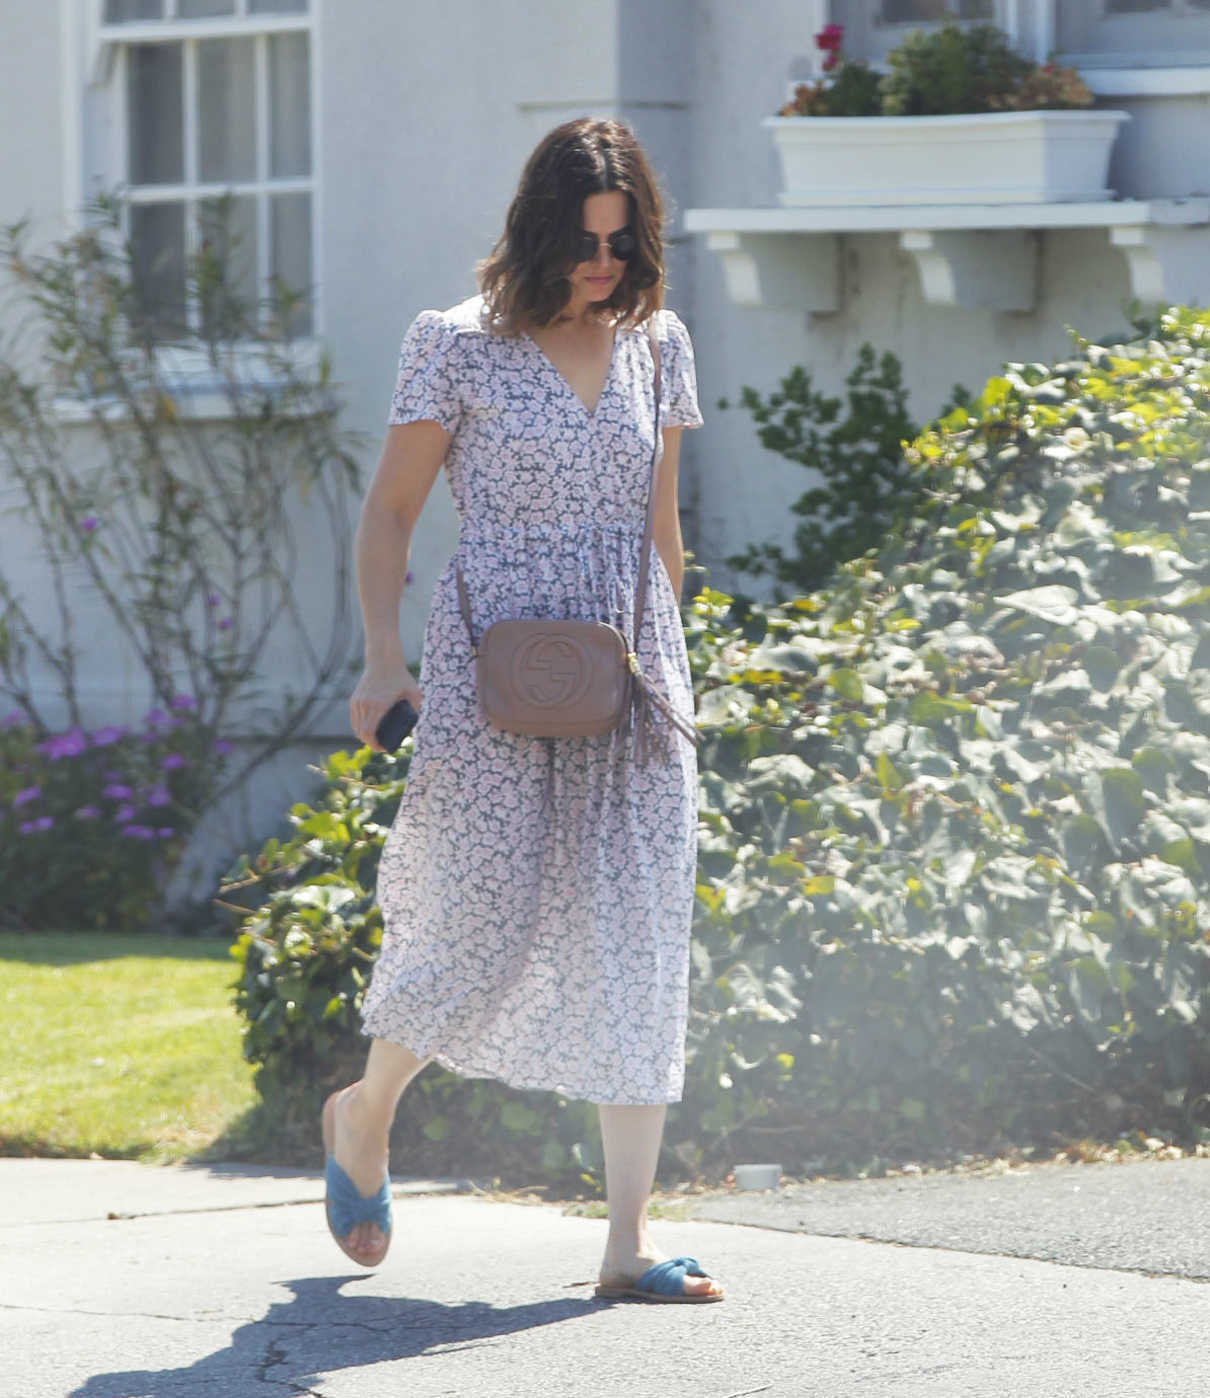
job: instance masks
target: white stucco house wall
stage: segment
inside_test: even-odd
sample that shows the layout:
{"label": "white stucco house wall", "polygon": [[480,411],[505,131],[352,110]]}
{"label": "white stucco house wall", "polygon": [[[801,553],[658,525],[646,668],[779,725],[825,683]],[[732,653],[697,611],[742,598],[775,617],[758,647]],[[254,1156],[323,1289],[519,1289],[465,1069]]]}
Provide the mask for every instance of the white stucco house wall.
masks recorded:
{"label": "white stucco house wall", "polygon": [[[1130,300],[1210,302],[1210,0],[575,0],[450,0],[63,0],[43,6],[0,0],[0,221],[30,216],[33,247],[71,232],[92,192],[126,182],[145,237],[162,246],[194,238],[197,201],[224,188],[239,194],[258,253],[250,279],[276,272],[314,286],[307,336],[332,353],[350,426],[370,434],[365,480],[378,458],[402,332],[419,309],[449,305],[476,291],[471,265],[495,243],[524,159],[547,129],[576,115],[619,116],[635,126],[669,197],[668,299],[694,335],[704,430],[686,435],[679,474],[684,538],[716,587],[762,593],[758,581],[732,577],[721,560],[754,539],[790,540],[789,504],[810,484],[801,469],[761,449],[746,413],[715,408],[749,383],[767,393],[794,363],[805,364],[820,389],[837,394],[863,340],[902,359],[914,417],[928,419],[958,380],[975,389],[1007,359],[1052,358],[1068,347],[1067,325],[1093,335],[1126,328]],[[858,207],[783,204],[777,155],[763,121],[822,60],[811,38],[826,23],[844,24],[848,54],[878,62],[910,29],[936,23],[945,12],[1002,26],[1022,53],[1078,65],[1102,106],[1129,112],[1110,157],[1108,197],[1094,206],[1054,203],[1009,209],[868,200]],[[354,740],[347,723],[352,672],[302,742],[257,773],[244,800],[216,814],[198,836],[183,878],[201,896],[236,853],[270,834],[315,780],[305,765]],[[400,621],[406,658],[417,664],[431,587],[456,542],[457,521],[442,478],[415,533]],[[113,637],[92,629],[81,691],[90,724],[134,722],[149,705],[142,672]],[[41,564],[21,522],[0,515],[0,561],[37,598]],[[299,607],[327,608],[324,567],[300,568]],[[266,656],[266,685],[289,673],[290,655]],[[43,710],[56,714],[52,675],[40,677]],[[90,450],[86,423],[72,427],[78,452]],[[348,658],[361,659],[355,624]]]}

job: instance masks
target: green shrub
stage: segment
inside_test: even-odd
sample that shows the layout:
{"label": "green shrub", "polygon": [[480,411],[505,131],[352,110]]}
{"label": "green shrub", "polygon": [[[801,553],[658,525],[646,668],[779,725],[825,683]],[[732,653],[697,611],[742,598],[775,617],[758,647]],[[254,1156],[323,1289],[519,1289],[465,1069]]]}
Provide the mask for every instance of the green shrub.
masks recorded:
{"label": "green shrub", "polygon": [[[1190,1145],[1210,1137],[1210,313],[1176,308],[1161,316],[1159,336],[1106,347],[1080,340],[1064,363],[1008,365],[980,395],[910,444],[908,462],[928,480],[917,517],[837,572],[829,589],[763,608],[705,588],[687,606],[686,631],[702,730],[698,884],[685,1099],[669,1109],[663,1172],[717,1174],[739,1159],[779,1159],[790,1172],[881,1158],[947,1159],[956,1153],[1140,1132]],[[294,808],[300,834],[289,854],[268,848],[262,878],[279,866],[284,881],[251,916],[239,943],[250,1048],[276,1080],[311,1094],[334,1043],[306,1059],[308,1037],[353,1029],[359,983],[378,932],[369,898],[376,855],[400,788],[397,769],[367,751],[334,756],[321,809]],[[535,1178],[578,1173],[600,1184],[591,1139],[593,1108],[427,1071],[404,1099],[408,1154],[435,1144]],[[295,932],[316,943],[319,926],[330,928],[336,955],[317,955]]]}
{"label": "green shrub", "polygon": [[[755,575],[769,574],[799,594],[823,587],[840,563],[859,556],[886,539],[897,519],[909,517],[927,483],[904,459],[904,446],[920,432],[909,415],[900,360],[887,351],[876,360],[872,344],[861,345],[856,363],[846,378],[848,415],[840,420],[841,400],[813,390],[813,376],[800,364],[780,380],[778,389],[765,398],[749,385],[741,388],[740,403],[753,415],[760,445],[820,474],[824,483],[803,493],[789,507],[802,522],[795,527],[793,553],[768,540],[750,544],[743,552],[724,558],[729,567]],[[957,383],[942,415],[970,398],[968,391]],[[725,398],[717,405],[725,411],[730,405]]]}

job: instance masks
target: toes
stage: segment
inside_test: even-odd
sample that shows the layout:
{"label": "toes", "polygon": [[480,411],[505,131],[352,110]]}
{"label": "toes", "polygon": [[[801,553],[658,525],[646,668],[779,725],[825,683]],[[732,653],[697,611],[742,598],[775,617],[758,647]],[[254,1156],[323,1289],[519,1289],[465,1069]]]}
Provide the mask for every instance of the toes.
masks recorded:
{"label": "toes", "polygon": [[722,1289],[713,1278],[686,1274],[684,1278],[684,1289],[687,1294],[703,1294],[722,1291]]}
{"label": "toes", "polygon": [[343,1240],[345,1244],[352,1252],[369,1257],[379,1257],[385,1252],[387,1241],[386,1235],[373,1223],[360,1223]]}

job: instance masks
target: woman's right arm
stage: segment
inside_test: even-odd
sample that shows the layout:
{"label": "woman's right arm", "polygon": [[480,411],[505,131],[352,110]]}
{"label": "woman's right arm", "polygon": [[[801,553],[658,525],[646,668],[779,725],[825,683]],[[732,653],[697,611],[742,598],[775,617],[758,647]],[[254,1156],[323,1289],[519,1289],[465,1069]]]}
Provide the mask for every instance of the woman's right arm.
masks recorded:
{"label": "woman's right arm", "polygon": [[419,710],[422,694],[404,661],[399,626],[399,607],[407,572],[412,532],[444,460],[452,436],[431,419],[390,426],[376,472],[364,499],[356,535],[355,564],[365,639],[365,667],[350,701],[351,726],[359,741],[381,752],[373,733],[381,717],[396,700],[404,696]]}

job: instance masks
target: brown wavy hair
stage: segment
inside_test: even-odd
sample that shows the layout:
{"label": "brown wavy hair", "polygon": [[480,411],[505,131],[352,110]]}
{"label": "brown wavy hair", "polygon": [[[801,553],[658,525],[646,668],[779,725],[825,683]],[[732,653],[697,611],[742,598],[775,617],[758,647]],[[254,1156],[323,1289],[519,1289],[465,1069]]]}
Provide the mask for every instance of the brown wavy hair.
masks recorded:
{"label": "brown wavy hair", "polygon": [[504,231],[488,257],[476,263],[474,269],[484,301],[484,321],[495,334],[517,334],[529,323],[542,327],[553,321],[570,301],[571,285],[567,274],[575,264],[574,248],[582,226],[582,203],[589,194],[619,190],[627,195],[629,222],[639,244],[609,298],[594,309],[625,326],[639,324],[662,306],[664,281],[663,203],[657,181],[630,125],[616,120],[581,117],[550,130],[530,155],[507,213]]}

